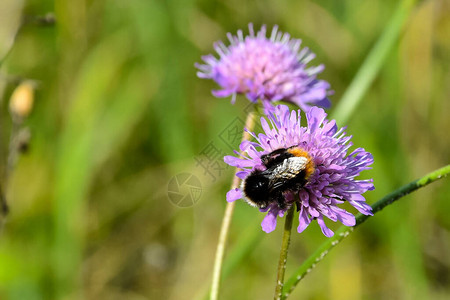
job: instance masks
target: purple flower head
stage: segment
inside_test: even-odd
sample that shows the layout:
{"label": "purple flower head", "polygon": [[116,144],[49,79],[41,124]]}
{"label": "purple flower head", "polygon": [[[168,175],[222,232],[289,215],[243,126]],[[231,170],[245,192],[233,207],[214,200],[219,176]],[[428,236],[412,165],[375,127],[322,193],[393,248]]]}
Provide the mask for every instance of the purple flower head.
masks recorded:
{"label": "purple flower head", "polygon": [[[299,212],[299,221],[298,232],[302,232],[312,221],[316,219],[324,235],[330,238],[334,233],[324,224],[324,216],[334,222],[338,221],[347,226],[355,226],[355,216],[339,207],[344,201],[348,202],[360,212],[366,215],[372,215],[372,210],[361,194],[374,189],[371,179],[365,180],[355,179],[364,170],[369,169],[373,161],[373,156],[362,148],[357,148],[347,155],[348,149],[352,146],[351,137],[346,135],[344,128],[338,129],[335,121],[326,119],[327,115],[322,108],[313,107],[306,113],[307,127],[300,126],[300,111],[290,111],[286,105],[278,105],[268,115],[269,124],[265,118],[261,118],[261,123],[264,133],[257,135],[250,132],[257,142],[245,141],[241,143],[240,148],[244,154],[242,158],[231,156],[225,156],[224,160],[227,164],[243,169],[235,175],[244,180],[256,170],[268,170],[263,162],[267,156],[277,149],[288,148],[308,154],[313,166],[311,174],[304,183],[282,193],[284,209],[276,202],[271,202],[266,208],[260,210],[268,213],[262,223],[262,229],[266,232],[271,232],[276,228],[277,216],[283,216],[286,210],[292,205],[296,205]],[[227,194],[227,201],[231,202],[246,197],[243,187],[231,190]]]}
{"label": "purple flower head", "polygon": [[252,24],[249,24],[249,35],[245,37],[240,29],[237,33],[237,37],[227,33],[230,43],[228,47],[221,41],[215,44],[214,47],[219,56],[209,55],[201,57],[206,64],[195,64],[199,71],[197,75],[201,78],[214,79],[222,89],[213,91],[213,95],[217,97],[227,97],[232,95],[232,103],[234,103],[236,94],[245,94],[250,101],[255,102],[260,99],[267,108],[271,102],[282,100],[294,103],[305,111],[312,105],[328,108],[331,104],[326,95],[330,94],[328,82],[316,79],[316,75],[324,70],[324,65],[307,68],[306,64],[316,56],[306,48],[300,49],[301,39],[291,39],[289,33],[278,32],[278,27],[274,25],[270,38],[266,38],[266,29],[264,25],[255,35]]}

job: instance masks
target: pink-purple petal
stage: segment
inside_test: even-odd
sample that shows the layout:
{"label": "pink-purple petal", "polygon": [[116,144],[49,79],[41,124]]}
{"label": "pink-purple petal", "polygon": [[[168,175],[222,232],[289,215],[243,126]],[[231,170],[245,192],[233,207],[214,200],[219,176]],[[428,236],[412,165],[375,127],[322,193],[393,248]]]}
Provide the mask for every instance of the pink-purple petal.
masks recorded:
{"label": "pink-purple petal", "polygon": [[298,233],[300,233],[304,231],[308,226],[310,224],[311,220],[308,216],[305,209],[302,208],[299,214],[299,225],[297,228]]}
{"label": "pink-purple petal", "polygon": [[227,202],[233,202],[239,199],[243,198],[243,197],[242,193],[240,189],[236,188],[237,189],[233,189],[227,192],[226,197]]}
{"label": "pink-purple petal", "polygon": [[342,209],[336,207],[333,209],[336,214],[339,221],[343,224],[347,226],[353,226],[356,224],[356,220],[354,215]]}
{"label": "pink-purple petal", "polygon": [[332,237],[334,234],[334,232],[326,226],[326,225],[322,217],[321,216],[317,218],[317,221],[320,227],[323,234],[327,237]]}
{"label": "pink-purple petal", "polygon": [[240,171],[236,173],[236,176],[241,179],[245,179],[250,173],[249,171]]}
{"label": "pink-purple petal", "polygon": [[224,162],[232,166],[238,167],[239,168],[250,167],[254,166],[254,162],[250,160],[246,160],[244,159],[238,158],[231,156],[225,156],[224,158]]}
{"label": "pink-purple petal", "polygon": [[273,210],[270,210],[264,218],[261,224],[262,230],[267,233],[269,233],[275,230],[276,229],[277,221],[277,213],[273,213]]}

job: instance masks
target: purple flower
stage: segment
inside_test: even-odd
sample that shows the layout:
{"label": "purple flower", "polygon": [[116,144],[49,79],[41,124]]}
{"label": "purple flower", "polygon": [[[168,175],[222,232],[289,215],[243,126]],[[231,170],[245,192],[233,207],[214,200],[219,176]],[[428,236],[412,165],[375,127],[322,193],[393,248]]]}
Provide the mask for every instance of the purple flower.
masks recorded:
{"label": "purple flower", "polygon": [[[300,126],[300,111],[290,111],[286,105],[278,105],[268,115],[269,124],[265,118],[261,118],[261,123],[264,133],[257,135],[250,132],[257,142],[245,141],[241,143],[240,148],[244,153],[243,158],[225,155],[224,160],[227,164],[243,169],[235,175],[244,180],[256,170],[267,170],[266,166],[262,163],[261,157],[278,149],[293,147],[308,154],[314,166],[313,173],[307,178],[307,182],[282,194],[285,208],[280,208],[276,201],[271,203],[263,210],[268,212],[262,223],[262,229],[266,232],[271,232],[276,228],[277,216],[282,216],[289,207],[295,204],[299,213],[299,221],[298,232],[302,232],[312,221],[316,219],[324,235],[330,238],[334,233],[324,224],[324,216],[334,222],[338,221],[347,226],[355,226],[355,216],[339,207],[344,201],[348,202],[360,212],[366,215],[372,215],[372,209],[366,202],[362,194],[369,190],[374,190],[372,180],[360,180],[355,178],[364,170],[369,169],[373,161],[373,156],[362,148],[357,148],[347,155],[348,149],[352,146],[351,137],[346,135],[344,128],[338,129],[334,120],[326,120],[327,115],[322,108],[313,107],[306,113],[307,127]],[[227,194],[227,201],[231,202],[245,197],[243,188],[230,190]]]}
{"label": "purple flower", "polygon": [[236,94],[245,94],[250,101],[255,102],[260,99],[267,108],[271,102],[282,100],[294,103],[305,111],[312,105],[328,108],[331,104],[326,95],[330,94],[328,82],[316,79],[316,75],[324,70],[324,65],[307,68],[306,64],[316,56],[306,48],[300,49],[301,39],[291,39],[289,33],[278,32],[278,27],[274,25],[270,38],[266,38],[266,27],[262,26],[261,30],[255,35],[252,24],[249,24],[249,35],[245,37],[240,29],[235,36],[227,34],[230,43],[228,47],[221,41],[213,45],[219,56],[218,60],[213,54],[201,57],[206,64],[195,64],[200,71],[196,74],[201,78],[214,79],[222,89],[213,91],[213,95],[217,97],[225,97],[232,96],[232,103],[234,103]]}

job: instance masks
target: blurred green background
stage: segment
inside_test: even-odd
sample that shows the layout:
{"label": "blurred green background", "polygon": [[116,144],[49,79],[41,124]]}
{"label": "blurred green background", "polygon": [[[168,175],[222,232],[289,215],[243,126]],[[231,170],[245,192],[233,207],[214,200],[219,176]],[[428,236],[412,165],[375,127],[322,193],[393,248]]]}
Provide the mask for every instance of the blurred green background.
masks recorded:
{"label": "blurred green background", "polygon": [[[226,99],[215,99],[211,94],[214,82],[197,79],[194,63],[213,51],[212,42],[226,39],[226,32],[247,31],[247,23],[274,25],[298,38],[318,55],[311,65],[325,63],[326,69],[319,77],[330,82],[334,92],[331,101],[336,105],[393,14],[398,1],[383,0],[369,1],[225,1],[81,0],[77,1],[21,0],[1,0],[0,5],[0,134],[1,184],[7,195],[10,211],[0,237],[0,299],[202,299],[208,289],[218,234],[233,170],[224,165],[221,157],[237,147],[248,101],[240,96],[234,106]],[[355,144],[373,153],[375,160],[372,170],[365,172],[363,178],[373,178],[377,189],[364,195],[371,204],[390,191],[450,162],[450,1],[429,0],[416,2],[394,47],[356,111],[345,125]],[[303,280],[292,295],[292,299],[450,299],[450,183],[445,179],[400,200],[357,229]],[[243,260],[228,267],[221,291],[221,299],[272,299],[281,237],[281,220],[276,231],[267,235],[258,229],[264,215],[240,201],[236,207],[230,235],[227,259],[243,255]],[[325,239],[316,223],[301,234],[293,233],[286,277]],[[22,124],[15,126],[8,111],[11,94],[23,80],[31,80],[34,87],[34,106],[30,115]],[[19,156],[9,172],[6,160],[11,160],[10,139],[24,130],[31,132],[28,150]],[[189,193],[185,184],[178,192],[175,186],[187,178],[199,180],[193,203],[176,197]],[[241,248],[245,243],[252,245],[249,251]]]}

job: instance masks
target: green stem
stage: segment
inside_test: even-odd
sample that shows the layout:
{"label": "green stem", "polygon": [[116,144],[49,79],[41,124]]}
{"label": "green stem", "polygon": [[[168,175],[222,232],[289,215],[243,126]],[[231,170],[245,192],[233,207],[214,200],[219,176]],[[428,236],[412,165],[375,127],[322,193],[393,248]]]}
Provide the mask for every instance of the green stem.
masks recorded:
{"label": "green stem", "polygon": [[[224,216],[222,222],[218,245],[216,251],[212,279],[210,295],[210,300],[217,300],[219,292],[222,269],[225,251],[225,247],[227,242],[228,234],[231,222],[235,204],[234,202],[227,203],[227,204]],[[254,128],[254,113],[250,112],[247,116],[247,118],[244,126],[250,131]],[[239,187],[240,179],[235,175],[230,189],[234,189]],[[245,130],[241,141],[247,140],[251,137]],[[240,170],[237,168],[236,172]]]}
{"label": "green stem", "polygon": [[278,266],[277,278],[276,282],[274,300],[280,300],[283,298],[282,293],[284,282],[284,276],[286,267],[287,257],[290,240],[294,210],[295,205],[293,205],[288,209],[286,217],[284,230],[283,235],[279,261]]}
{"label": "green stem", "polygon": [[346,90],[330,118],[337,120],[343,124],[345,124],[355,109],[374,80],[385,60],[397,41],[401,31],[401,29],[407,18],[415,1],[413,0],[403,0],[400,4],[380,37],[370,52],[347,89]]}
{"label": "green stem", "polygon": [[[258,243],[262,241],[263,231],[258,227],[259,230],[255,230],[251,227],[244,232],[238,236],[236,241],[233,247],[227,255],[227,259],[224,260],[222,268],[221,276],[222,280],[228,277],[236,267],[240,266],[242,261],[257,247]],[[200,300],[208,300],[210,295],[210,282],[205,282],[205,286],[204,284],[194,299]],[[255,215],[248,219],[248,224],[253,224],[254,222],[258,222],[259,216]]]}
{"label": "green stem", "polygon": [[[328,239],[310,256],[306,260],[294,273],[287,281],[283,289],[283,297],[287,297],[293,290],[299,282],[302,279],[327,255],[329,251],[354,230],[354,227],[341,226],[335,233],[334,236]],[[428,174],[421,178],[405,185],[384,197],[372,205],[374,215],[388,205],[414,191],[448,175],[450,172],[450,165],[446,166]],[[355,227],[366,221],[371,216],[359,214],[356,217],[356,223]]]}

